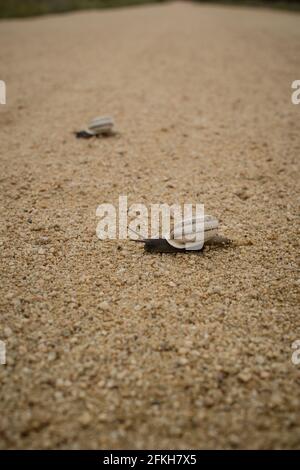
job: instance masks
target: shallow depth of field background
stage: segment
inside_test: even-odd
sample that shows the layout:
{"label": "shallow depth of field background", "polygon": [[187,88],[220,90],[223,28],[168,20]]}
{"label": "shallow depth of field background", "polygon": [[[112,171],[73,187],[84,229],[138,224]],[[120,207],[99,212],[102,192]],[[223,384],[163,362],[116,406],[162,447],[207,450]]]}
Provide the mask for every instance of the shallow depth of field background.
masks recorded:
{"label": "shallow depth of field background", "polygon": [[[65,11],[98,8],[107,8],[122,7],[132,5],[140,5],[150,3],[165,3],[169,0],[0,0],[0,17],[23,17],[43,14],[65,12]],[[223,4],[263,6],[297,10],[300,9],[300,0],[291,0],[287,1],[277,0],[193,0],[203,3],[212,4],[216,3]]]}

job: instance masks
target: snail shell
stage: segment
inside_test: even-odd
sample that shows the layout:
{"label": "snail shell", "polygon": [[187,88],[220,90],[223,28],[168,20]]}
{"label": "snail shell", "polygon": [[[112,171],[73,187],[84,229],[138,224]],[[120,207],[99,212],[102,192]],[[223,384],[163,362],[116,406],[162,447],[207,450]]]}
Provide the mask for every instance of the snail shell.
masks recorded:
{"label": "snail shell", "polygon": [[93,135],[107,134],[112,133],[112,132],[114,125],[114,121],[112,117],[96,117],[89,123],[88,128],[88,132]]}
{"label": "snail shell", "polygon": [[219,223],[216,217],[210,215],[206,215],[203,217],[194,217],[190,219],[186,219],[175,225],[168,238],[164,237],[170,245],[177,249],[194,250],[199,250],[203,248],[204,243],[213,238],[217,234]]}

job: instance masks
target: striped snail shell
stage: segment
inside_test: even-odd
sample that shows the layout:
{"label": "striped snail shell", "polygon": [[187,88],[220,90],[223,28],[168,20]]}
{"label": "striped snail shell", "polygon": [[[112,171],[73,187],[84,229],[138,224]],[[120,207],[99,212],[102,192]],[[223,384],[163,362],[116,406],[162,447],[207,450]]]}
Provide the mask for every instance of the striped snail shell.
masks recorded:
{"label": "striped snail shell", "polygon": [[112,133],[112,132],[114,125],[114,121],[112,117],[98,117],[94,118],[89,124],[88,127],[88,132],[93,135],[108,134]]}
{"label": "striped snail shell", "polygon": [[168,238],[164,237],[171,246],[178,249],[189,250],[202,250],[204,243],[213,238],[217,234],[219,223],[216,217],[210,215],[206,215],[203,217],[195,217],[183,220],[183,221],[175,225]]}

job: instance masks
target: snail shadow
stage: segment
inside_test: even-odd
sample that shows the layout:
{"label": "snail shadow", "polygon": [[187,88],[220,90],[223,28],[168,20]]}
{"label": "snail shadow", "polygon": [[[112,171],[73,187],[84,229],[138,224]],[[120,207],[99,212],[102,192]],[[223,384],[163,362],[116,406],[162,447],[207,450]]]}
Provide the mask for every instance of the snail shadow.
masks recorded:
{"label": "snail shadow", "polygon": [[79,131],[75,131],[74,134],[75,135],[77,139],[92,139],[90,138],[97,139],[106,139],[120,136],[120,133],[112,131],[108,132],[103,132],[100,134],[93,134],[87,131],[83,130]]}
{"label": "snail shadow", "polygon": [[[190,255],[204,255],[205,251],[203,247],[201,250],[186,250],[178,249],[172,246],[164,239],[148,239],[144,240],[139,240],[144,243],[144,249],[146,253],[151,254],[158,254],[162,253],[171,254],[176,254],[178,253]],[[215,249],[223,249],[228,247],[232,245],[232,241],[230,239],[217,235],[205,243],[205,246],[209,246]]]}

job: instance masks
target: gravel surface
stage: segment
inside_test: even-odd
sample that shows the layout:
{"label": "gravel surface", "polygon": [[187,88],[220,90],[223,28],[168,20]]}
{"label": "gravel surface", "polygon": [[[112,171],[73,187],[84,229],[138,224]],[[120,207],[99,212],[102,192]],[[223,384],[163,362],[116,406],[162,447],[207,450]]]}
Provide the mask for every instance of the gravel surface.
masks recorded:
{"label": "gravel surface", "polygon": [[[300,367],[291,363],[292,343],[300,338],[298,244],[299,149],[300,107],[291,103],[291,82],[299,78],[300,15],[277,11],[174,3],[166,5],[75,13],[24,20],[0,21],[0,72],[7,85],[7,106],[0,105],[1,247],[1,339],[7,343],[7,365],[0,365],[0,448],[297,448],[300,444]],[[146,254],[141,245],[128,241],[98,241],[96,234],[96,207],[103,202],[116,203],[121,194],[128,195],[129,203],[200,202],[220,220],[221,234],[233,240],[230,247],[206,249],[203,254]],[[120,135],[105,139],[77,140],[72,133],[97,115],[113,115]]]}

